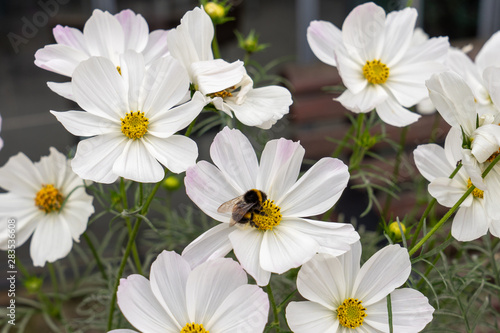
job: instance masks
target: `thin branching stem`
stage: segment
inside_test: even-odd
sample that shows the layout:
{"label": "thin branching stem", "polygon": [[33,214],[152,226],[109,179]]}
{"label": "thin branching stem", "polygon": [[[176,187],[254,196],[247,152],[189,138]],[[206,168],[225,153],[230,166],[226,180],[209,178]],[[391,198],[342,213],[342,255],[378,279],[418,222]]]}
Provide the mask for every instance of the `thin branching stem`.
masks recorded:
{"label": "thin branching stem", "polygon": [[101,274],[104,280],[107,281],[108,279],[104,266],[96,249],[87,233],[86,232],[82,234],[85,241],[86,241],[96,261],[96,263]]}

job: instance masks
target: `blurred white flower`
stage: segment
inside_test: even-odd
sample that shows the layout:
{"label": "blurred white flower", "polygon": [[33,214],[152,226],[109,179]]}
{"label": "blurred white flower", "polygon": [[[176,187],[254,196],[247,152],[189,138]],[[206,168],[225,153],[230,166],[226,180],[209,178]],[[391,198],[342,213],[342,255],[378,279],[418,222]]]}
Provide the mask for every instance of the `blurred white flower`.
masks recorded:
{"label": "blurred white flower", "polygon": [[[65,76],[72,77],[74,71],[81,62],[92,56],[100,56],[109,59],[117,68],[120,64],[120,56],[129,50],[144,54],[144,64],[149,65],[156,59],[168,55],[167,40],[167,31],[161,30],[156,30],[150,33],[147,21],[139,14],[135,14],[130,8],[114,15],[95,8],[92,15],[85,24],[83,31],[66,26],[57,25],[52,31],[57,44],[49,44],[35,53],[35,64],[39,67]],[[70,82],[62,83],[48,82],[49,88],[63,97],[73,99],[73,94]]]}
{"label": "blurred white flower", "polygon": [[392,12],[386,15],[383,9],[372,2],[357,6],[347,17],[341,30],[329,22],[323,21],[312,21],[306,33],[310,47],[319,59],[329,65],[336,66],[347,90],[336,99],[346,108],[357,113],[365,113],[374,109],[384,122],[394,126],[402,127],[417,121],[420,116],[406,109],[418,103],[427,96],[427,91],[424,83],[432,74],[447,69],[443,64],[449,45],[446,37],[432,38],[422,42],[420,38],[414,39],[414,29],[417,13],[415,9],[409,8]]}
{"label": "blurred white flower", "polygon": [[[1,137],[0,139],[0,151],[3,147],[4,143]],[[0,131],[1,129],[2,121],[2,117],[0,115]]]}
{"label": "blurred white flower", "polygon": [[[272,272],[280,274],[305,263],[317,252],[338,255],[350,249],[349,245],[358,240],[359,236],[351,224],[317,221],[304,218],[322,214],[335,204],[347,185],[349,175],[346,165],[338,159],[323,158],[314,165],[297,181],[305,150],[298,142],[282,139],[268,141],[262,153],[260,163],[248,139],[239,130],[232,130],[226,127],[215,138],[210,150],[211,156],[215,166],[203,160],[187,170],[185,181],[187,194],[200,209],[213,218],[223,223],[207,231],[185,248],[182,255],[194,266],[208,259],[224,256],[232,249],[244,269],[261,285],[267,285]],[[248,191],[261,193],[259,202],[254,205],[252,210],[244,210],[245,205],[239,197],[245,195]],[[241,219],[235,220],[234,206],[221,209],[227,201],[243,209]],[[237,222],[235,226],[230,225],[231,218]]]}
{"label": "blurred white flower", "polygon": [[[144,333],[162,333],[166,332],[197,333],[231,333],[235,332],[256,333],[263,332],[268,317],[269,303],[267,295],[257,286],[247,284],[247,276],[239,264],[231,259],[221,258],[202,264],[192,270],[188,262],[179,255],[174,252],[163,251],[151,265],[150,280],[138,274],[131,275],[125,279],[121,279],[117,294],[117,302],[123,314],[134,327]],[[118,333],[134,332],[130,330],[113,330]]]}
{"label": "blurred white flower", "polygon": [[390,245],[378,251],[360,268],[361,246],[358,242],[352,246],[352,250],[338,257],[323,254],[319,254],[302,266],[297,277],[297,290],[308,301],[290,302],[286,309],[287,322],[294,333],[320,332],[324,333],[347,332],[367,333],[390,332],[386,297],[390,294],[391,300],[393,331],[408,333],[419,332],[431,321],[434,310],[425,296],[418,291],[410,288],[395,289],[406,282],[411,272],[411,264],[407,250],[397,245]]}
{"label": "blurred white flower", "polygon": [[71,169],[69,160],[54,148],[51,147],[49,156],[43,156],[39,162],[33,163],[22,152],[14,156],[0,169],[0,187],[9,192],[0,194],[0,249],[4,250],[11,249],[11,239],[8,228],[8,221],[13,220],[15,224],[15,244],[16,248],[25,243],[28,238],[33,234],[30,246],[30,252],[34,266],[44,266],[46,262],[53,262],[66,256],[70,251],[74,241],[78,242],[81,234],[86,230],[89,217],[94,211],[92,203],[93,198],[85,193],[84,182]]}
{"label": "blurred white flower", "polygon": [[168,56],[157,59],[146,69],[143,55],[132,51],[127,51],[120,57],[121,73],[117,71],[115,64],[105,57],[93,57],[79,65],[73,75],[72,82],[75,100],[85,111],[52,112],[72,135],[88,137],[79,143],[72,164],[73,169],[80,177],[102,183],[113,183],[119,176],[139,182],[159,182],[164,176],[164,166],[174,173],[183,172],[190,166],[195,164],[198,153],[197,144],[186,136],[174,134],[184,128],[200,113],[204,105],[204,100],[200,93],[196,93],[191,100],[186,102],[189,91],[189,79],[185,70],[174,58]]}
{"label": "blurred white flower", "polygon": [[221,59],[214,59],[211,47],[214,31],[213,24],[208,14],[200,7],[187,12],[181,20],[181,24],[176,28],[170,31],[167,37],[170,53],[182,63],[189,73],[191,82],[195,89],[203,93],[207,104],[212,102],[216,109],[224,112],[230,116],[234,113],[235,117],[245,125],[268,129],[280,119],[289,112],[289,107],[292,103],[291,94],[286,88],[278,86],[270,86],[258,88],[253,88],[253,81],[247,74],[243,62],[239,61],[229,63]]}

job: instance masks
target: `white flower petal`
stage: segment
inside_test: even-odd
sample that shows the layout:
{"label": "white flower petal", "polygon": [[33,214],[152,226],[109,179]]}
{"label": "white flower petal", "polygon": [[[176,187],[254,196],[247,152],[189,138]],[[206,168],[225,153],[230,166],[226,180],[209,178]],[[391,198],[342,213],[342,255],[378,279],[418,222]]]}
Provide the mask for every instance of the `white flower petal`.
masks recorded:
{"label": "white flower petal", "polygon": [[140,54],[133,51],[127,51],[120,56],[120,73],[125,81],[128,83],[128,105],[130,111],[139,111],[142,105],[139,105],[139,97],[145,73],[145,68],[144,57]]}
{"label": "white flower petal", "polygon": [[267,294],[260,288],[254,285],[242,285],[232,292],[217,309],[213,314],[206,326],[210,331],[224,333],[230,333],[235,332],[248,333],[263,332],[265,326],[267,322],[269,309],[269,302]]}
{"label": "white flower petal", "polygon": [[376,107],[378,108],[383,102],[389,98],[386,91],[379,85],[373,85],[372,84],[365,86],[367,87],[355,95],[351,90],[346,90],[338,97],[333,100],[339,101],[345,108],[356,113],[364,113],[368,112],[372,110]]}
{"label": "white flower petal", "polygon": [[[499,78],[500,72],[500,68],[496,67],[487,67],[483,73],[484,82],[487,88],[487,91],[489,94],[490,103],[493,102],[493,104],[497,106],[500,105],[500,82]],[[500,33],[499,36],[500,38]]]}
{"label": "white flower petal", "polygon": [[447,63],[448,67],[454,72],[460,75],[467,83],[472,90],[475,97],[479,102],[484,103],[488,102],[487,100],[488,96],[487,95],[488,93],[485,88],[484,84],[483,79],[480,74],[477,67],[473,62],[468,55],[461,50],[452,47],[448,52]]}
{"label": "white flower petal", "polygon": [[251,275],[259,286],[264,286],[269,283],[271,272],[265,270],[261,267],[260,258],[263,235],[259,230],[252,228],[239,228],[229,234],[229,238],[233,247],[233,250],[241,265],[249,275]]}
{"label": "white flower petal", "polygon": [[296,333],[308,333],[312,332],[333,333],[337,333],[338,331],[339,321],[337,320],[335,312],[316,303],[305,301],[301,302],[290,302],[286,309],[286,314],[287,322],[291,329]]}
{"label": "white flower petal", "polygon": [[493,155],[491,154],[498,152],[500,145],[500,126],[497,124],[490,124],[481,126],[475,130],[472,136],[473,140],[471,147],[471,151],[472,155],[476,158],[479,163],[483,163]]}
{"label": "white flower petal", "polygon": [[0,184],[1,188],[18,195],[34,198],[39,190],[40,190],[43,183],[43,179],[39,171],[25,154],[20,152],[17,155],[10,157],[6,164],[0,168]]}
{"label": "white flower petal", "polygon": [[229,234],[233,232],[236,228],[230,227],[228,223],[222,223],[205,232],[198,237],[184,248],[182,255],[189,263],[193,268],[206,261],[224,257],[232,250],[232,245],[229,239]]}
{"label": "white flower petal", "polygon": [[[190,138],[180,135],[174,135],[165,139],[157,138],[153,136],[148,136],[144,138],[144,144],[150,155],[157,160],[173,173],[180,173],[185,171],[190,167],[195,165],[198,154],[198,149],[196,143]],[[164,175],[163,168],[161,168],[161,177],[158,171],[156,177],[159,177],[158,181],[162,179]]]}
{"label": "white flower petal", "polygon": [[449,47],[448,37],[438,37],[436,38],[429,38],[426,42],[414,45],[407,49],[407,51],[398,63],[397,66],[401,66],[406,65],[422,63],[433,63],[437,62],[442,63],[444,62],[446,58],[448,53]]}
{"label": "white flower petal", "polygon": [[279,224],[281,225],[275,227],[271,230],[265,231],[263,237],[260,254],[260,259],[261,267],[265,270],[280,274],[299,266],[310,260],[319,249],[319,245],[314,238],[300,232],[284,223]]}
{"label": "white flower petal", "polygon": [[488,186],[487,192],[484,193],[484,197],[486,210],[489,217],[494,220],[500,220],[500,210],[498,206],[498,200],[500,197],[500,169],[497,164],[488,174],[485,179],[485,181],[492,185]]}
{"label": "white flower petal", "polygon": [[156,59],[164,56],[168,54],[167,37],[167,31],[159,29],[150,33],[148,38],[148,42],[146,46],[142,52],[144,56],[145,63],[149,64]]}
{"label": "white flower petal", "polygon": [[282,214],[287,217],[290,216],[304,217],[317,215],[323,213],[332,207],[338,200],[343,191],[346,187],[349,179],[349,174],[347,166],[340,159],[326,158],[322,158],[307,171],[280,200],[277,200],[276,204],[281,207]]}
{"label": "white flower petal", "polygon": [[396,288],[402,285],[409,277],[411,270],[411,264],[407,250],[398,245],[388,245],[373,255],[361,268],[356,278],[353,288],[352,297],[362,300],[364,306],[370,305],[384,298]]}
{"label": "white flower petal", "polygon": [[[460,198],[467,190],[467,184],[462,181],[455,179],[450,179],[447,177],[441,177],[433,179],[428,187],[429,193],[442,205],[446,207],[452,207]],[[461,206],[468,206],[472,203],[470,195],[469,198],[464,201]]]}
{"label": "white flower petal", "polygon": [[353,288],[356,277],[358,275],[360,268],[361,253],[362,253],[361,243],[359,240],[352,244],[351,245],[351,249],[343,254],[336,258],[342,263],[346,284],[346,290],[350,292]]}
{"label": "white flower petal", "polygon": [[54,92],[59,95],[67,99],[74,101],[73,88],[71,82],[58,83],[54,82],[47,82],[47,86]]}
{"label": "white flower petal", "polygon": [[119,157],[125,148],[127,138],[122,134],[107,134],[83,140],[78,144],[76,153],[71,163],[74,172],[79,175],[82,179],[86,179],[102,183],[113,183],[119,176],[112,171],[115,162]]}
{"label": "white flower petal", "polygon": [[73,243],[72,236],[67,224],[59,214],[54,212],[44,215],[43,220],[40,220],[33,234],[30,246],[30,253],[34,266],[44,266],[46,261],[53,262],[66,256],[71,250]]}
{"label": "white flower petal", "polygon": [[198,86],[198,90],[205,95],[218,92],[234,86],[241,82],[246,73],[245,67],[243,62],[238,60],[234,62],[230,63],[220,59],[212,59],[214,60],[199,61],[191,64],[191,72],[195,82]]}
{"label": "white flower petal", "polygon": [[[403,333],[413,333],[420,332],[432,320],[432,316],[434,309],[429,303],[427,298],[423,294],[416,290],[408,288],[396,289],[391,293],[392,321],[394,332]],[[366,324],[380,331],[389,332],[388,320],[387,302],[385,298],[378,302],[367,307],[367,315],[364,320]]]}
{"label": "white flower petal", "polygon": [[272,140],[267,143],[261,155],[260,166],[257,178],[257,189],[264,191],[270,200],[279,201],[284,194],[291,188],[297,179],[305,150],[299,143],[281,138],[277,140]]}
{"label": "white flower petal", "polygon": [[190,322],[187,312],[186,297],[186,288],[188,277],[191,271],[189,264],[179,255],[172,251],[163,251],[151,265],[150,282],[151,290],[154,295],[163,308],[177,325],[183,327],[186,323]]}
{"label": "white flower petal", "polygon": [[120,309],[125,317],[134,327],[143,332],[160,333],[178,333],[182,328],[172,321],[172,320],[158,301],[151,289],[150,282],[144,277],[137,274],[133,274],[124,279],[122,277],[117,293],[117,302]]}
{"label": "white flower petal", "polygon": [[250,142],[239,130],[231,129],[226,127],[216,135],[210,149],[210,155],[214,163],[228,180],[232,181],[235,186],[241,194],[255,187],[259,166],[255,152]]}
{"label": "white flower petal", "polygon": [[335,49],[335,57],[337,64],[338,71],[343,83],[353,95],[358,94],[365,89],[370,86],[368,82],[363,73],[362,69],[365,63],[365,60],[359,60],[347,51],[343,45]]}
{"label": "white flower petal", "polygon": [[138,333],[138,332],[133,330],[127,329],[116,329],[114,330],[108,331],[108,333]]}
{"label": "white flower petal", "polygon": [[46,45],[43,49],[39,49],[35,54],[35,65],[43,69],[67,76],[71,77],[76,67],[83,61],[90,57],[82,51],[78,50],[66,45],[57,44]]}
{"label": "white flower petal", "polygon": [[145,19],[139,14],[135,14],[131,9],[126,9],[115,15],[114,16],[119,22],[121,24],[125,38],[124,43],[124,49],[127,50],[129,49],[138,52],[140,52],[145,48],[148,41],[148,37],[149,31],[148,25]]}
{"label": "white flower petal", "polygon": [[449,177],[454,169],[450,164],[446,156],[444,148],[438,145],[434,144],[423,144],[425,145],[420,145],[413,151],[415,163],[419,171],[428,181],[432,181],[436,178],[444,177]]}
{"label": "white flower petal", "polygon": [[219,258],[200,265],[193,269],[187,280],[186,293],[187,306],[189,318],[196,323],[207,323],[213,316],[219,306],[221,306],[225,299],[240,286],[246,285],[247,281],[247,276],[239,264],[234,260],[227,258]]}
{"label": "white flower petal", "polygon": [[488,67],[492,66],[499,67],[500,63],[498,56],[498,50],[500,47],[500,33],[496,32],[489,39],[483,46],[476,56],[475,61],[480,74]]}
{"label": "white flower petal", "polygon": [[350,291],[347,288],[350,281],[346,281],[344,272],[344,268],[338,258],[324,254],[318,254],[302,266],[297,277],[297,288],[300,294],[306,299],[314,302],[320,304],[331,311],[335,311],[348,295]]}
{"label": "white flower petal", "polygon": [[[66,175],[66,168],[69,167],[67,158],[53,147],[49,147],[50,155],[41,157],[40,161],[34,163],[35,168],[39,170],[41,177],[46,185],[48,183],[53,185],[65,194],[65,189],[61,189],[60,187]],[[55,169],[58,172],[54,172]]]}
{"label": "white flower petal", "polygon": [[50,111],[65,128],[67,131],[76,136],[83,136],[83,137],[115,133],[121,130],[121,126],[119,120],[112,121],[106,118],[100,117],[84,111],[66,111],[64,112]]}
{"label": "white flower petal", "polygon": [[[15,241],[16,247],[23,245],[31,235],[44,216],[44,212],[38,209],[34,204],[33,198],[21,197],[12,193],[0,193],[0,223],[6,227],[9,219],[15,218]],[[9,235],[7,227],[0,228],[0,250],[8,250],[8,243]]]}
{"label": "white flower petal", "polygon": [[85,193],[84,188],[77,188],[71,195],[66,202],[63,209],[60,212],[61,218],[66,222],[72,237],[75,242],[78,242],[80,236],[87,228],[89,216],[94,213],[94,208],[92,204],[93,197]]}
{"label": "white flower petal", "polygon": [[342,43],[342,34],[341,30],[331,23],[326,21],[311,21],[307,30],[307,40],[311,49],[318,59],[327,64],[333,66],[337,66],[335,58],[334,49]]}
{"label": "white flower petal", "polygon": [[385,26],[384,47],[382,51],[381,58],[387,61],[387,66],[392,67],[392,65],[398,62],[405,54],[412,40],[413,33],[417,16],[417,12],[415,8],[410,8],[406,8],[398,11],[394,11],[388,14],[386,19]]}
{"label": "white flower petal", "polygon": [[156,183],[163,179],[164,175],[164,169],[156,159],[149,151],[146,146],[147,144],[145,139],[141,140],[141,139],[136,140],[128,139],[122,152],[118,157],[113,164],[113,173],[125,178],[138,182],[147,183]]}
{"label": "white flower petal", "polygon": [[118,60],[119,54],[124,53],[125,41],[124,34],[122,26],[116,18],[108,12],[102,12],[101,10],[95,9],[92,15],[85,24],[83,32],[84,38],[91,56],[103,56],[111,60],[117,66],[119,59]]}
{"label": "white flower petal", "polygon": [[417,121],[421,116],[404,108],[393,98],[389,97],[382,103],[376,106],[376,111],[379,116],[381,120],[390,125],[399,127],[403,127],[411,124]]}
{"label": "white flower petal", "polygon": [[88,54],[88,52],[82,32],[78,29],[66,26],[57,25],[53,30],[54,38],[58,44],[66,45],[83,52]]}
{"label": "white flower petal", "polygon": [[486,234],[488,230],[490,220],[487,215],[485,209],[483,199],[475,199],[469,207],[460,207],[457,212],[453,220],[451,233],[454,238],[460,241],[472,241]]}

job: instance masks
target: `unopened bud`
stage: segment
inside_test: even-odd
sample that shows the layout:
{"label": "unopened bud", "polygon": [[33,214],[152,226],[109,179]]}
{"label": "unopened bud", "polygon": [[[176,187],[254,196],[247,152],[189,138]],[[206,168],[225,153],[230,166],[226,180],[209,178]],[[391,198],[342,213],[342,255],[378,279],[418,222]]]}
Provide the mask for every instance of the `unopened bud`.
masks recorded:
{"label": "unopened bud", "polygon": [[[400,222],[394,221],[396,222],[392,222],[389,226],[389,230],[394,237],[395,240],[398,241],[402,239],[402,235],[401,231],[402,229],[403,233],[406,233],[406,229],[404,224]],[[401,230],[400,228],[401,226]]]}
{"label": "unopened bud", "polygon": [[166,190],[170,191],[174,191],[178,190],[181,186],[181,182],[179,180],[176,176],[169,176],[163,181],[162,185]]}
{"label": "unopened bud", "polygon": [[218,20],[224,18],[225,14],[225,7],[220,4],[213,2],[209,2],[204,5],[204,8],[206,12],[212,19],[213,20]]}

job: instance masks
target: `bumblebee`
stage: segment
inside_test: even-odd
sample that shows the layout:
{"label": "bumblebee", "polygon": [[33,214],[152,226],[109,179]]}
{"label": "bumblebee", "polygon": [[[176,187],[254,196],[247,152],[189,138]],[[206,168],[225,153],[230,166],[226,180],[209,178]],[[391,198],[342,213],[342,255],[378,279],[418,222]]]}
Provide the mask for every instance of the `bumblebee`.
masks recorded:
{"label": "bumblebee", "polygon": [[244,194],[222,204],[217,210],[220,213],[231,213],[230,226],[234,226],[237,222],[242,225],[249,224],[253,227],[257,227],[254,221],[254,216],[257,214],[262,215],[262,205],[267,199],[267,195],[262,191],[255,189],[251,189]]}

